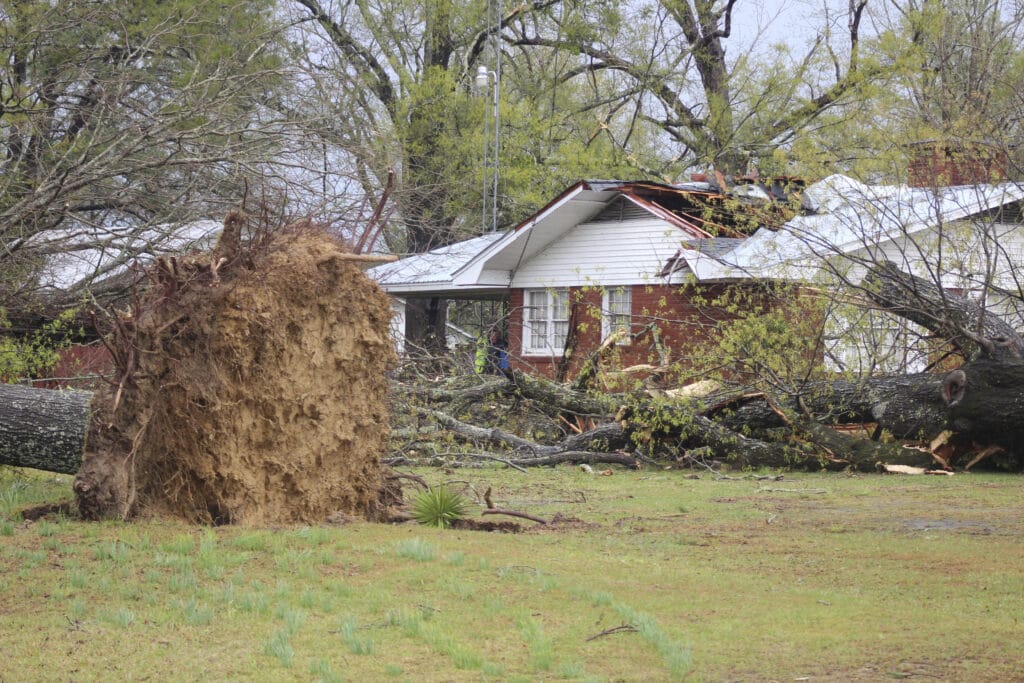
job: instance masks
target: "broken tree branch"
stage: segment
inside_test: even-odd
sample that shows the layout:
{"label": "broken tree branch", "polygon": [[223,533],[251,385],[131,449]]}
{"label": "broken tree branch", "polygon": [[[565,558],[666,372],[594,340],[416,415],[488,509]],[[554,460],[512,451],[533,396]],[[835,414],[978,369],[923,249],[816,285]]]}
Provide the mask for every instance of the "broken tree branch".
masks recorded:
{"label": "broken tree branch", "polygon": [[530,514],[516,511],[500,509],[501,508],[490,508],[482,511],[481,515],[502,515],[515,517],[529,520],[544,525],[549,525],[548,521]]}

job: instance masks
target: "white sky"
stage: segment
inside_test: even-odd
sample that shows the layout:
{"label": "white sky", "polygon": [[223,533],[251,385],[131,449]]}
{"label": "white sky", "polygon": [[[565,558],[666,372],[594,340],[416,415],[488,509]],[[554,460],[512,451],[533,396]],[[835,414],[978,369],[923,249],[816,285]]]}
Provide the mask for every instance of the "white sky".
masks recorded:
{"label": "white sky", "polygon": [[[826,24],[826,15],[832,27],[834,40],[840,45],[848,44],[848,21],[849,3],[841,0],[738,0],[733,11],[733,33],[729,43],[738,46],[746,46],[754,43],[766,47],[781,43],[787,44],[798,54],[803,54]],[[866,10],[862,23],[862,34],[866,33],[870,24]]]}

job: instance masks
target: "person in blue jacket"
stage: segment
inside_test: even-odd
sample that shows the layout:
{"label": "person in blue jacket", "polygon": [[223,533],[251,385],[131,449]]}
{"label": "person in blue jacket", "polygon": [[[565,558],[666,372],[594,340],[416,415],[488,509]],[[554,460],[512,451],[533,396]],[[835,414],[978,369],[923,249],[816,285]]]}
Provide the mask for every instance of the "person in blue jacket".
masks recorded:
{"label": "person in blue jacket", "polygon": [[475,365],[477,373],[484,374],[507,374],[510,368],[508,349],[508,343],[503,338],[499,329],[492,327],[485,344],[482,336],[478,346]]}

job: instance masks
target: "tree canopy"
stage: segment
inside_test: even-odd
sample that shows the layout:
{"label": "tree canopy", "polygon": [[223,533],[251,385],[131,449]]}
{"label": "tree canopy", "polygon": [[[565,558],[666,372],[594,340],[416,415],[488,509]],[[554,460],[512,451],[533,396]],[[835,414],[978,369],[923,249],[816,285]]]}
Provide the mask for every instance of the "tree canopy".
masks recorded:
{"label": "tree canopy", "polygon": [[[340,227],[344,235],[378,209],[384,239],[373,246],[400,253],[421,251],[481,232],[487,181],[483,149],[494,124],[490,98],[472,85],[477,68],[499,69],[499,227],[512,226],[581,176],[681,181],[691,171],[818,176],[836,169],[877,179],[898,179],[907,159],[902,142],[943,137],[984,139],[1001,144],[1016,135],[1021,119],[1021,14],[1000,2],[900,0],[824,4],[812,35],[774,43],[751,17],[764,8],[743,2],[640,0],[633,2],[531,0],[494,13],[498,5],[460,0],[349,2],[333,0],[267,0],[225,3],[190,0],[112,4],[64,0],[60,2],[6,2],[0,11],[0,46],[5,56],[0,83],[0,133],[6,146],[0,169],[0,250],[5,302],[38,288],[40,271],[51,254],[115,245],[128,261],[197,217],[219,218],[226,207],[256,193]],[[82,285],[106,273],[84,275]]]}
{"label": "tree canopy", "polygon": [[61,302],[68,303],[83,292],[80,286],[101,278],[140,252],[151,251],[185,223],[219,213],[240,199],[243,178],[257,179],[284,144],[282,122],[266,104],[281,81],[282,57],[270,24],[263,16],[269,2],[113,2],[4,2],[0,14],[0,49],[3,55],[0,82],[0,134],[5,152],[0,160],[0,304],[35,295],[52,255],[107,248],[124,258],[107,259],[99,269],[86,270],[62,281]]}

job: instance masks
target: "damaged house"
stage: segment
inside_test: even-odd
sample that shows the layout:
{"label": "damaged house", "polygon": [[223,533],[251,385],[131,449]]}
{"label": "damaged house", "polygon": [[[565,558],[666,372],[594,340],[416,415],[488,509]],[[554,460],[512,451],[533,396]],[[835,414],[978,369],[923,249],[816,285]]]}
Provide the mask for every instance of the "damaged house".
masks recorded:
{"label": "damaged house", "polygon": [[[711,333],[716,321],[693,302],[695,291],[685,289],[690,278],[679,256],[681,248],[708,255],[728,252],[763,224],[781,225],[792,212],[793,195],[801,186],[780,181],[771,184],[743,183],[724,193],[716,182],[699,179],[680,185],[626,181],[579,181],[508,233],[493,233],[370,269],[369,273],[396,299],[396,321],[401,321],[401,298],[430,296],[451,299],[498,299],[508,303],[507,332],[513,368],[553,377],[570,377],[589,354],[611,337],[617,364],[624,366],[658,363],[657,353],[684,348]],[[727,285],[716,283],[700,288],[700,298],[712,298]]]}
{"label": "damaged house", "polygon": [[[700,178],[676,186],[651,182],[579,181],[510,232],[487,235],[370,270],[370,275],[396,297],[487,298],[508,302],[507,332],[513,368],[560,379],[574,376],[588,356],[602,346],[618,368],[686,363],[688,351],[712,344],[717,326],[735,314],[720,303],[725,293],[744,293],[739,299],[775,305],[759,297],[765,282],[787,283],[822,292],[844,284],[859,284],[870,265],[887,259],[906,271],[937,280],[950,290],[985,299],[983,305],[1004,315],[1015,315],[1020,286],[1015,280],[1016,266],[1024,262],[1023,187],[1013,182],[989,182],[990,168],[981,168],[970,178],[957,177],[958,185],[935,186],[935,173],[919,172],[913,185],[868,185],[837,174],[808,186],[790,180],[725,182]],[[859,306],[832,309],[824,325],[824,360],[834,368],[864,372],[925,369],[929,349],[915,349],[912,331],[899,321]],[[972,182],[983,170],[986,182]]]}

